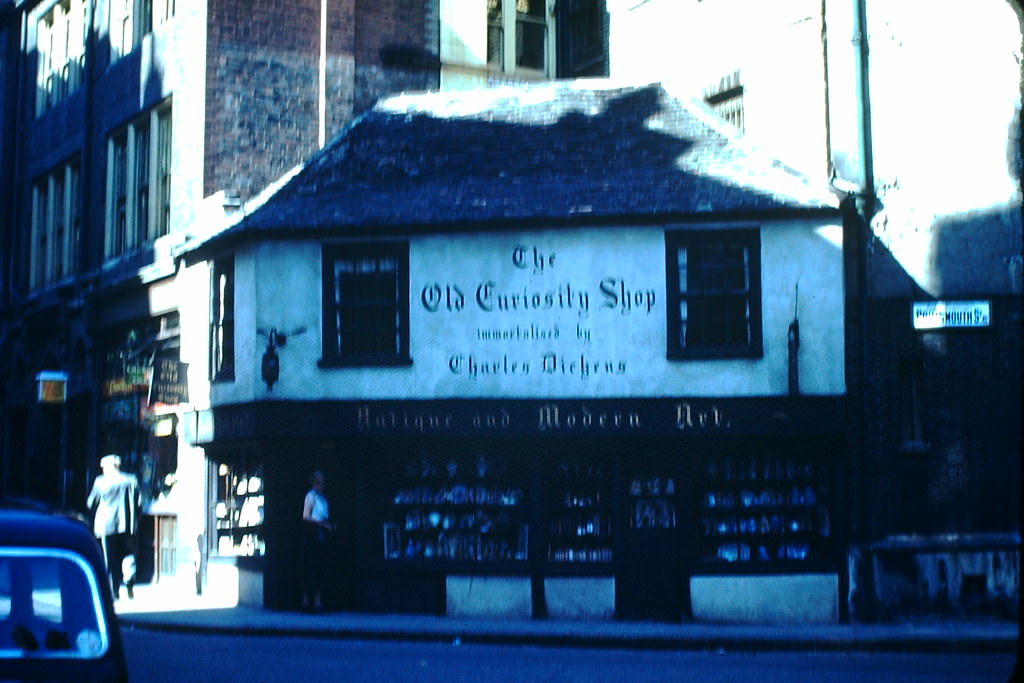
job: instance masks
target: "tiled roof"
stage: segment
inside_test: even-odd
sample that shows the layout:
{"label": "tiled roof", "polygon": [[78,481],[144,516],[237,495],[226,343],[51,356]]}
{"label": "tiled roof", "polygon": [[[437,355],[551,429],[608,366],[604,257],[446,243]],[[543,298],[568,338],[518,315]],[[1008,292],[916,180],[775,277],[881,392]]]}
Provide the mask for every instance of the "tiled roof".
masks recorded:
{"label": "tiled roof", "polygon": [[503,221],[559,221],[581,216],[596,219],[630,218],[836,208],[836,198],[778,162],[743,144],[743,138],[699,101],[674,97],[663,85],[623,86],[599,79],[492,88],[467,92],[408,94],[384,99],[309,160],[306,166],[226,233],[247,231],[420,229]]}

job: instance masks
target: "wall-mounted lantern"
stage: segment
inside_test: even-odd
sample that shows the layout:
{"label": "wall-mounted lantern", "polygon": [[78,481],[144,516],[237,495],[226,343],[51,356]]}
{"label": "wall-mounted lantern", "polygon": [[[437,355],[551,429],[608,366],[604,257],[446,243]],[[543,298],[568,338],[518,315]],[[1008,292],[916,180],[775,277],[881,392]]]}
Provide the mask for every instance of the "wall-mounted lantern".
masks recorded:
{"label": "wall-mounted lantern", "polygon": [[261,377],[267,385],[268,390],[272,390],[274,384],[278,381],[280,374],[280,362],[276,350],[278,345],[283,346],[286,342],[286,337],[282,338],[278,336],[276,329],[271,329],[268,335],[268,341],[266,349],[262,357],[261,364]]}
{"label": "wall-mounted lantern", "polygon": [[272,328],[268,331],[261,328],[256,331],[267,339],[267,345],[261,360],[261,377],[266,384],[268,389],[272,391],[273,386],[280,379],[280,360],[276,350],[286,345],[288,336],[304,333],[307,329],[303,327],[286,333],[279,332],[276,328]]}
{"label": "wall-mounted lantern", "polygon": [[45,404],[62,404],[66,402],[68,374],[64,372],[54,371],[41,371],[36,375],[37,389],[37,402]]}

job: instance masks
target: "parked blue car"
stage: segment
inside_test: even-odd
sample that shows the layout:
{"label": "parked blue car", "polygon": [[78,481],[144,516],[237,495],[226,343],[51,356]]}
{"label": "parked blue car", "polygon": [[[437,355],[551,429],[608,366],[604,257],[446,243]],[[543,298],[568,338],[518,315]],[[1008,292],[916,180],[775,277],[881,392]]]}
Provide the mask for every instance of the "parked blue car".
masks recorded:
{"label": "parked blue car", "polygon": [[129,679],[109,582],[99,546],[87,525],[79,519],[26,506],[14,510],[0,503],[0,681],[79,681],[123,683]]}

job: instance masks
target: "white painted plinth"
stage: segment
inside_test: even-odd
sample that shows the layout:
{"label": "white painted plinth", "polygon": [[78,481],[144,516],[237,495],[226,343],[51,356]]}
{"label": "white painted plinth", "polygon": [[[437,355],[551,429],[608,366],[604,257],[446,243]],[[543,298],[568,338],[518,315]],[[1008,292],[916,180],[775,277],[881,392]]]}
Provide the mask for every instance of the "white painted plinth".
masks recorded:
{"label": "white painted plinth", "polygon": [[468,576],[448,575],[446,579],[446,603],[448,616],[477,616],[530,619],[532,614],[531,580],[527,577],[487,576]]}
{"label": "white painted plinth", "polygon": [[838,621],[838,576],[834,574],[795,574],[791,575],[693,576],[690,581],[692,611],[696,620],[722,622],[763,623],[834,623]]}
{"label": "white painted plinth", "polygon": [[613,577],[546,577],[544,581],[545,598],[548,617],[552,619],[573,619],[600,620],[613,619],[615,614],[615,582]]}

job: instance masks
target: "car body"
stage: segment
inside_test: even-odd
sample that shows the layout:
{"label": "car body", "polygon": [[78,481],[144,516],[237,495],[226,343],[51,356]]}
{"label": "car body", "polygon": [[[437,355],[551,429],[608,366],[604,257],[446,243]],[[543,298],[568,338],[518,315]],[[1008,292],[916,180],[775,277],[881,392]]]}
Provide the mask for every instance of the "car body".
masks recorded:
{"label": "car body", "polygon": [[27,506],[13,508],[0,505],[0,681],[79,681],[123,683],[128,680],[126,663],[109,581],[99,546],[87,525],[77,518]]}

